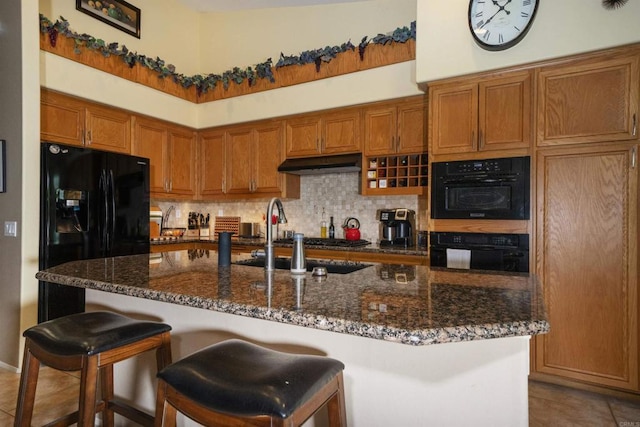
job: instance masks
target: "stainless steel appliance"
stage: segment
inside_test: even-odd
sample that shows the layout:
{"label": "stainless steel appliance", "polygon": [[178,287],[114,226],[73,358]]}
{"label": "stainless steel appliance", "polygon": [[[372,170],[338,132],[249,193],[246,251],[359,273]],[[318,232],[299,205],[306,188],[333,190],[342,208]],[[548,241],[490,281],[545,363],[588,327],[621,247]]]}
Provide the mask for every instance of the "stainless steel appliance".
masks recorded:
{"label": "stainless steel appliance", "polygon": [[434,162],[432,166],[431,215],[435,219],[517,219],[521,220],[530,218],[530,157],[519,157],[448,162]]}
{"label": "stainless steel appliance", "polygon": [[[41,146],[41,180],[40,201],[41,207],[39,265],[41,270],[70,261],[114,256],[149,253],[150,228],[149,182],[149,160],[145,158],[43,142]],[[84,311],[84,289],[44,282],[39,282],[38,321],[42,322],[66,315]]]}
{"label": "stainless steel appliance", "polygon": [[404,208],[398,208],[394,209],[381,209],[377,211],[377,217],[380,222],[380,246],[387,246],[410,247],[414,246],[415,242],[414,233],[415,235],[415,211]]}
{"label": "stainless steel appliance", "polygon": [[475,233],[443,232],[430,232],[430,266],[435,267],[522,272],[529,272],[529,234]]}

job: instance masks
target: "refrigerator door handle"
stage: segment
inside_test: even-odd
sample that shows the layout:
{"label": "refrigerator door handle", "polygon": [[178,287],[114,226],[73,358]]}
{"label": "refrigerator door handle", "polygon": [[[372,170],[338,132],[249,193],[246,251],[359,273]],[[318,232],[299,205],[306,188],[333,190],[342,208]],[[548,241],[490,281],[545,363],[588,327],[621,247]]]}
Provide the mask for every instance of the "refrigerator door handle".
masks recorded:
{"label": "refrigerator door handle", "polygon": [[100,211],[100,217],[98,221],[100,229],[99,233],[101,237],[101,249],[103,257],[108,251],[109,244],[108,225],[109,222],[108,217],[108,185],[106,173],[106,170],[103,169],[100,174],[99,187],[101,195],[102,201],[102,207]]}
{"label": "refrigerator door handle", "polygon": [[112,246],[112,242],[114,241],[115,233],[116,206],[115,195],[115,184],[113,170],[109,169],[109,197],[108,201],[110,204],[110,212],[109,219],[110,223],[109,232],[109,239],[108,256],[111,256]]}

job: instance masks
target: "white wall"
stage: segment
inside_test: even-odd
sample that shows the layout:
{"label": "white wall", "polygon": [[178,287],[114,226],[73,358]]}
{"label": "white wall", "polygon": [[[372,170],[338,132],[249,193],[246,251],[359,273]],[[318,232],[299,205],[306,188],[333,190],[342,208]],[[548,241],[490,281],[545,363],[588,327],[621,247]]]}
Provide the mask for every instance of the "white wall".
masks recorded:
{"label": "white wall", "polygon": [[74,0],[39,0],[39,12],[55,23],[61,16],[69,21],[71,30],[80,33],[85,33],[109,43],[114,42],[124,45],[130,50],[153,58],[160,57],[168,64],[172,64],[179,68],[179,72],[188,75],[197,74],[200,68],[199,55],[199,46],[200,40],[197,13],[186,8],[176,0],[136,0],[130,2],[135,6],[141,9],[141,38],[139,39],[102,22],[82,12],[76,10]]}
{"label": "white wall", "polygon": [[281,52],[287,55],[297,55],[303,51],[339,45],[350,40],[356,47],[364,36],[371,38],[380,33],[390,32],[399,27],[407,26],[416,19],[416,0],[370,0],[365,1],[303,7],[276,8],[201,14],[199,18],[201,33],[200,55],[203,67],[202,72],[213,72],[220,73],[235,66],[244,67],[265,61],[270,57],[275,65]]}
{"label": "white wall", "polygon": [[541,0],[536,18],[529,32],[523,41],[506,51],[494,52],[484,51],[473,42],[467,23],[468,0],[449,0],[445,1],[417,0],[417,28],[416,69],[417,81],[421,83],[449,77],[483,71],[626,44],[640,41],[640,1],[631,1],[618,10],[605,10],[599,0]]}
{"label": "white wall", "polygon": [[[40,144],[40,104],[39,99],[40,91],[38,71],[38,57],[39,41],[38,34],[31,30],[37,21],[37,5],[33,2],[24,2],[20,2],[22,9],[22,33],[21,37],[22,65],[21,85],[22,95],[22,131],[21,186],[22,190],[21,199],[21,214],[19,232],[19,237],[21,241],[21,291],[20,332],[36,323],[37,316],[38,281],[34,278],[39,266],[39,243],[38,236],[40,217],[40,197],[39,193],[40,181],[39,166]],[[21,357],[23,351],[17,351],[17,357]]]}

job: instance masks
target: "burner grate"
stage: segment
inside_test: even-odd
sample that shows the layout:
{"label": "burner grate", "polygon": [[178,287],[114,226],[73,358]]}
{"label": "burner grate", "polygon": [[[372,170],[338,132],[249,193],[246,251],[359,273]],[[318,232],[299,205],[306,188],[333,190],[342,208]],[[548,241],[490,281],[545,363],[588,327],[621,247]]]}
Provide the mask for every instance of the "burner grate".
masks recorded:
{"label": "burner grate", "polygon": [[[303,238],[303,242],[305,246],[318,246],[325,247],[329,246],[346,247],[360,247],[370,245],[371,243],[370,241],[359,239],[361,240],[334,239],[313,238],[309,237]],[[293,238],[287,238],[285,239],[278,239],[273,243],[289,244],[293,244]]]}

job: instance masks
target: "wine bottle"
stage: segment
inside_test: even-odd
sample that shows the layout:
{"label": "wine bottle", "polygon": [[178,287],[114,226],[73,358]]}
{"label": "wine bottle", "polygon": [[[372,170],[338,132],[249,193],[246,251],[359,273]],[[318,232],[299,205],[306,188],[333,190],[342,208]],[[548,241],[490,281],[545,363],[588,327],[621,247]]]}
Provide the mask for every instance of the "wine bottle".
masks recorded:
{"label": "wine bottle", "polygon": [[333,216],[330,217],[329,232],[329,237],[330,239],[334,239],[335,237],[335,229],[333,221]]}

